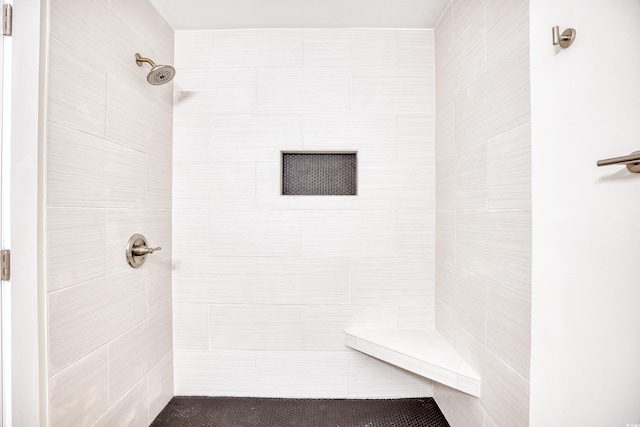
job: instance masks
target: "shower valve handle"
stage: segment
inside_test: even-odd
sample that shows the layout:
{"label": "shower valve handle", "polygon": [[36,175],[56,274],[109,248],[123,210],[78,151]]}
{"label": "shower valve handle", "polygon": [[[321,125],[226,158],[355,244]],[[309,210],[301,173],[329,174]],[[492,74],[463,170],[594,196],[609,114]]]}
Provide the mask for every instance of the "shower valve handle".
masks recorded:
{"label": "shower valve handle", "polygon": [[134,268],[139,268],[144,264],[148,255],[153,253],[156,251],[161,250],[161,247],[151,248],[148,245],[146,238],[141,234],[135,234],[130,237],[125,250],[126,259],[129,265]]}
{"label": "shower valve handle", "polygon": [[154,252],[162,249],[161,247],[151,248],[149,248],[145,246],[137,246],[139,247],[134,247],[132,250],[133,255],[136,256],[141,256],[154,253]]}

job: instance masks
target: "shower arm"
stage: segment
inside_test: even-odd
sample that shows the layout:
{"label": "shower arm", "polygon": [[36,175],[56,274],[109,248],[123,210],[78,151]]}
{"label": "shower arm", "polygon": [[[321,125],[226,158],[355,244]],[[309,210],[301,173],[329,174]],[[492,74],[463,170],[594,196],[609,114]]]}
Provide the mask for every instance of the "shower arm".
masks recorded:
{"label": "shower arm", "polygon": [[157,65],[151,59],[142,57],[142,56],[138,53],[137,52],[135,56],[137,65],[141,67],[143,62],[149,63],[152,67],[155,67]]}

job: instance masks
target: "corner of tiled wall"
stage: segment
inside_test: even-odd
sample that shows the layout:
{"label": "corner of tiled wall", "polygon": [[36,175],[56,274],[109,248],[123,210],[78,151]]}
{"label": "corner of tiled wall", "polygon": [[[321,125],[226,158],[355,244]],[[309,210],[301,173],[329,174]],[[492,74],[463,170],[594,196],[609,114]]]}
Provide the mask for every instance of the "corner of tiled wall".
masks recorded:
{"label": "corner of tiled wall", "polygon": [[[433,30],[270,29],[262,30],[180,31],[176,32],[176,93],[174,147],[174,333],[177,394],[193,394],[292,397],[385,397],[430,396],[432,382],[344,347],[344,328],[357,326],[422,328],[433,327],[435,214]],[[358,150],[358,196],[280,196],[280,150]]]}
{"label": "corner of tiled wall", "polygon": [[[50,29],[48,39],[47,117],[46,130],[46,260],[49,414],[49,426],[148,425],[173,395],[173,377],[171,283],[172,237],[171,229],[172,113],[172,85],[153,87],[146,83],[147,69],[136,66],[134,56],[137,51],[161,63],[173,63],[173,31],[146,0],[52,0],[50,7]],[[162,246],[162,250],[150,256],[142,268],[134,270],[127,265],[124,252],[129,235],[143,233],[151,245]]]}
{"label": "corner of tiled wall", "polygon": [[477,426],[527,426],[529,418],[529,385],[531,286],[531,156],[529,58],[529,2],[525,0],[453,0],[435,28],[437,201],[436,228],[436,327],[482,376],[482,397],[478,399],[437,384],[433,392],[437,402],[452,425]]}

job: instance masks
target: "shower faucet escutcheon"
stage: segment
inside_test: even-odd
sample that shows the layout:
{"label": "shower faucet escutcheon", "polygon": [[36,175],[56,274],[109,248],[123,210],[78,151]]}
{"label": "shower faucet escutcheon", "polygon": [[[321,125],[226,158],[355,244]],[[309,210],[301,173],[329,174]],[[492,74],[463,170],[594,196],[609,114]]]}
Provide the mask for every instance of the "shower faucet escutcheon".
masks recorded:
{"label": "shower faucet escutcheon", "polygon": [[152,248],[148,247],[146,238],[140,234],[134,234],[129,239],[126,250],[126,257],[129,264],[132,268],[139,268],[145,263],[147,256],[154,253],[154,252],[163,249],[160,247]]}

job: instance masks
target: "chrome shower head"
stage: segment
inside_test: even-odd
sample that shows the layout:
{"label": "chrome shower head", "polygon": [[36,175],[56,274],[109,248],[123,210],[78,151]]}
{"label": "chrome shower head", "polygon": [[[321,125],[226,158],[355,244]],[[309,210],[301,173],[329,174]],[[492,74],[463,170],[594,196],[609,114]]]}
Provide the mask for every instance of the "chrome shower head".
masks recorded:
{"label": "chrome shower head", "polygon": [[147,58],[143,58],[139,53],[136,53],[135,58],[138,66],[142,66],[142,63],[145,62],[149,63],[152,67],[150,71],[147,76],[147,80],[150,84],[155,85],[161,85],[170,82],[174,78],[175,74],[175,70],[172,66],[166,65],[156,65],[152,60]]}

